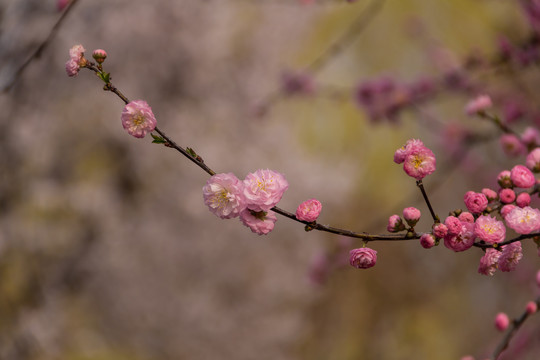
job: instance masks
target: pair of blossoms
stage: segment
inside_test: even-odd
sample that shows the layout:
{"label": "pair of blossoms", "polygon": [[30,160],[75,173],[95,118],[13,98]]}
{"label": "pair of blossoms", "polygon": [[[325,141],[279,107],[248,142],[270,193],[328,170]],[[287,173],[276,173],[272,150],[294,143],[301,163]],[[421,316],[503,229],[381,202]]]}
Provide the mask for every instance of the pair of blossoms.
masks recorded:
{"label": "pair of blossoms", "polygon": [[[513,271],[522,257],[522,244],[518,241],[502,246],[495,245],[503,242],[506,236],[506,225],[519,234],[529,234],[540,230],[540,210],[530,207],[531,198],[527,190],[516,195],[515,188],[530,189],[534,187],[537,181],[531,169],[536,171],[540,168],[539,163],[540,147],[531,152],[527,160],[527,166],[517,165],[511,170],[502,171],[498,176],[498,182],[501,187],[498,192],[487,188],[478,193],[471,191],[467,192],[464,197],[464,202],[468,212],[457,211],[455,216],[450,216],[442,223],[435,223],[432,233],[423,234],[420,239],[421,245],[426,248],[431,248],[443,239],[446,247],[456,252],[468,250],[472,246],[477,238],[485,244],[494,245],[494,248],[488,248],[480,261],[478,272],[485,275],[493,275],[497,268],[503,271]],[[394,215],[389,218],[388,231],[395,232],[406,230],[402,220],[398,215]],[[413,208],[406,208],[404,212],[404,218],[412,228],[420,216],[420,212]],[[494,206],[498,205],[500,214],[504,222],[487,214],[492,211],[487,207],[490,203]],[[414,147],[414,140],[410,140],[409,145]]]}
{"label": "pair of blossoms", "polygon": [[[129,134],[137,138],[143,138],[147,133],[151,132],[155,129],[157,122],[151,108],[145,100],[135,100],[126,104],[122,112],[121,119],[123,127]],[[70,59],[66,62],[65,67],[67,75],[71,77],[77,76],[81,68],[86,67],[91,64],[84,56],[85,48],[81,45],[74,45],[69,51]],[[100,70],[103,63],[107,56],[106,50],[97,49],[93,51],[92,56],[97,63]]]}

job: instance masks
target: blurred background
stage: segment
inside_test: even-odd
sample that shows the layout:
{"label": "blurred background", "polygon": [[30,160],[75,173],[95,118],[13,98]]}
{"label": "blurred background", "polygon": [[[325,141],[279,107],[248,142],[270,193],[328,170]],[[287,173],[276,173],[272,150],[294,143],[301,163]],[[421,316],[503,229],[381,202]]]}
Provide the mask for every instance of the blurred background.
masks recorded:
{"label": "blurred background", "polygon": [[[417,241],[369,243],[380,255],[376,267],[360,271],[346,265],[348,251],[362,243],[323,233],[305,232],[303,226],[280,216],[271,234],[258,237],[236,220],[220,220],[203,205],[201,189],[209,176],[173,150],[128,136],[120,124],[121,100],[102,89],[102,82],[84,68],[76,78],[67,78],[64,67],[71,46],[82,43],[89,58],[93,49],[106,49],[105,70],[111,72],[113,83],[131,100],[144,99],[152,106],[160,128],[181,145],[191,147],[217,172],[234,172],[240,179],[253,170],[269,168],[284,173],[291,186],[278,206],[293,212],[301,201],[316,197],[324,204],[319,222],[352,230],[385,234],[388,216],[415,205],[425,214],[415,229],[428,232],[432,222],[415,184],[392,159],[394,151],[411,138],[419,138],[436,153],[438,171],[423,180],[436,211],[443,219],[452,210],[463,207],[463,193],[496,186],[497,173],[525,160],[524,153],[510,159],[498,143],[499,132],[492,124],[464,114],[463,107],[478,93],[488,92],[496,102],[494,110],[520,131],[537,121],[538,69],[534,41],[527,42],[534,27],[520,3],[508,1],[378,1],[193,0],[78,0],[44,51],[0,97],[0,359],[131,359],[276,359],[343,360],[458,359],[466,353],[486,358],[502,336],[492,327],[495,314],[501,310],[515,318],[536,294],[534,275],[539,266],[536,246],[530,240],[524,242],[524,257],[516,271],[487,277],[478,274],[479,248],[456,254],[442,245],[426,251]],[[38,48],[61,15],[55,0],[0,0],[0,89],[10,85],[19,67]],[[506,359],[539,359],[540,327],[535,317],[524,325]],[[491,66],[504,58],[504,38],[532,47],[530,61]],[[362,89],[386,85],[391,96],[375,107],[362,98]],[[523,112],[512,118],[511,103]],[[486,138],[471,142],[471,132]]]}

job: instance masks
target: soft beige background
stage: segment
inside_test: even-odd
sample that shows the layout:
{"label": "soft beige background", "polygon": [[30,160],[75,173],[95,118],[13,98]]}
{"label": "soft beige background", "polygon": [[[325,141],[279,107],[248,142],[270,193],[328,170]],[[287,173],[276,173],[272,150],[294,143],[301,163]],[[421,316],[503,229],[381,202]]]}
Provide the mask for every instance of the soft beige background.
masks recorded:
{"label": "soft beige background", "polygon": [[[70,46],[81,42],[88,51],[102,47],[110,54],[105,64],[115,83],[130,99],[144,99],[152,105],[160,127],[181,145],[194,148],[216,172],[234,172],[240,178],[261,167],[283,172],[291,185],[279,206],[292,211],[302,201],[316,196],[324,205],[321,222],[358,231],[384,233],[388,216],[415,205],[425,214],[417,229],[429,230],[428,212],[413,181],[392,160],[393,152],[409,138],[421,138],[437,155],[439,171],[424,181],[438,213],[443,217],[451,210],[462,206],[463,192],[493,185],[495,175],[515,162],[505,160],[495,140],[474,149],[456,170],[439,134],[431,132],[425,115],[481,128],[461,112],[469,97],[458,94],[443,96],[405,115],[398,126],[370,123],[349,95],[335,99],[324,96],[292,97],[276,102],[265,117],[254,116],[257,106],[278,88],[282,70],[304,68],[323,52],[367,6],[365,0],[350,4],[329,0],[320,5],[304,6],[293,0],[117,0],[80,0],[46,51],[28,69],[12,91],[0,97],[0,359],[258,359],[361,360],[456,359],[465,354],[487,355],[500,337],[491,324],[498,310],[517,315],[535,294],[532,278],[539,264],[535,246],[524,243],[525,256],[517,272],[486,278],[475,273],[481,253],[477,248],[458,255],[441,246],[428,251],[415,242],[369,244],[380,253],[377,267],[363,272],[347,267],[332,272],[322,287],[309,282],[308,272],[314,256],[337,247],[338,237],[317,232],[306,233],[301,225],[280,217],[272,234],[257,237],[235,220],[223,221],[212,215],[203,205],[201,190],[208,176],[174,151],[127,135],[120,125],[121,100],[101,90],[103,84],[88,71],[69,79],[63,70]],[[525,19],[516,5],[506,1],[402,1],[389,1],[347,50],[331,59],[315,76],[315,82],[349,90],[362,80],[384,75],[407,81],[439,74],[432,55],[446,52],[458,62],[473,50],[491,55],[499,32],[517,38],[526,35]],[[7,82],[17,65],[42,41],[59,15],[54,0],[2,0],[0,31],[0,84]],[[538,359],[539,320],[534,318],[524,326],[531,342],[521,359]],[[518,76],[534,90],[536,69]]]}

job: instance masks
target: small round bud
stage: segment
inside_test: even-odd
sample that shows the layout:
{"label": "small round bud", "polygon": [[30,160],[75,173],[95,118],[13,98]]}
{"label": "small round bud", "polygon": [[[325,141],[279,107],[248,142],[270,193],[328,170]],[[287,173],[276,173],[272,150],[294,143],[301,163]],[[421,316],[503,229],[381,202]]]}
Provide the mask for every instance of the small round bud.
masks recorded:
{"label": "small round bud", "polygon": [[516,201],[517,206],[523,208],[529,205],[531,201],[531,197],[530,196],[527,192],[522,192],[524,193],[521,193],[517,196]]}
{"label": "small round bud", "polygon": [[107,56],[107,54],[105,50],[101,49],[98,49],[94,50],[92,55],[98,64],[102,64],[105,60]]}
{"label": "small round bud", "polygon": [[497,178],[498,183],[501,187],[502,188],[511,188],[513,185],[511,179],[511,172],[507,170],[503,170],[505,171],[500,172]]}
{"label": "small round bud", "polygon": [[404,218],[408,224],[409,226],[414,227],[419,220],[421,216],[421,211],[416,208],[412,207],[408,207],[403,210],[403,214]]}
{"label": "small round bud", "polygon": [[316,199],[312,199],[305,201],[299,205],[296,211],[296,219],[304,221],[312,222],[316,221],[322,209],[322,204]]}
{"label": "small round bud", "polygon": [[526,311],[529,315],[533,314],[538,310],[536,302],[532,301],[529,301],[526,306]]}
{"label": "small round bud", "polygon": [[499,331],[503,331],[507,329],[509,325],[510,322],[508,316],[504,313],[500,312],[502,313],[498,313],[495,318],[495,326]]}
{"label": "small round bud", "polygon": [[422,247],[427,249],[432,248],[435,244],[435,239],[433,235],[429,233],[424,233],[420,238],[420,243]]}
{"label": "small round bud", "polygon": [[398,232],[406,229],[399,215],[393,215],[389,217],[387,229],[390,232]]}
{"label": "small round bud", "polygon": [[503,189],[502,188],[500,192],[499,193],[499,197],[501,202],[505,204],[509,204],[513,202],[516,198],[515,192],[511,189],[507,188]]}
{"label": "small round bud", "polygon": [[489,202],[496,200],[497,200],[498,196],[497,192],[496,192],[493,190],[488,188],[484,188],[483,190],[482,188],[482,193],[485,195]]}

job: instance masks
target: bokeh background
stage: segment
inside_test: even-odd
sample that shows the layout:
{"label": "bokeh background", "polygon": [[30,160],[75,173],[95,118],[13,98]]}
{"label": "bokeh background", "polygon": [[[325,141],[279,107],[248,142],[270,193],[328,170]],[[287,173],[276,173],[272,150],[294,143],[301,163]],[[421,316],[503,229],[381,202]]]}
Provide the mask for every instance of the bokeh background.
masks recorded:
{"label": "bokeh background", "polygon": [[[270,168],[285,174],[290,186],[279,206],[292,212],[301,201],[315,197],[324,204],[320,222],[357,231],[386,234],[386,218],[408,206],[416,206],[425,214],[416,229],[428,231],[431,223],[415,183],[392,161],[394,151],[410,138],[421,138],[437,155],[438,171],[423,182],[440,217],[463,205],[464,192],[495,186],[496,174],[525,159],[506,157],[495,137],[457,153],[447,126],[466,127],[490,135],[498,133],[490,124],[464,115],[463,108],[474,93],[447,91],[401,113],[398,120],[374,122],[354,100],[354,88],[364,81],[382,77],[406,82],[424,78],[437,78],[472,55],[488,57],[497,51],[497,40],[502,34],[512,39],[526,38],[530,30],[521,7],[515,1],[427,0],[386,1],[344,47],[329,56],[310,74],[316,90],[306,95],[280,91],[284,72],[306,70],[375,3],[315,0],[312,5],[293,0],[116,0],[79,0],[44,51],[0,99],[0,359],[133,359],[273,359],[345,360],[458,359],[466,353],[485,358],[502,336],[492,327],[495,314],[502,310],[516,317],[536,294],[533,277],[540,264],[533,241],[524,242],[524,258],[516,271],[487,278],[476,273],[481,250],[454,253],[442,246],[425,251],[416,241],[369,244],[380,253],[377,267],[364,271],[334,264],[350,249],[362,245],[327,233],[305,232],[301,225],[280,217],[272,234],[255,236],[237,220],[219,220],[203,205],[201,189],[208,175],[171,149],[130,137],[120,126],[122,104],[89,70],[69,79],[63,70],[71,45],[82,44],[89,52],[100,47],[109,53],[104,67],[112,73],[112,81],[129,99],[144,99],[152,106],[160,128],[181,145],[194,148],[216,172],[233,172],[240,178],[257,169]],[[0,86],[10,83],[16,70],[41,43],[61,14],[54,0],[0,0]],[[514,91],[534,108],[538,92],[538,67],[517,69],[511,80],[487,70],[473,74],[483,86]],[[540,327],[535,317],[526,323],[508,359],[539,359]],[[322,272],[323,259],[338,259]]]}

